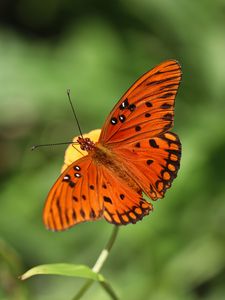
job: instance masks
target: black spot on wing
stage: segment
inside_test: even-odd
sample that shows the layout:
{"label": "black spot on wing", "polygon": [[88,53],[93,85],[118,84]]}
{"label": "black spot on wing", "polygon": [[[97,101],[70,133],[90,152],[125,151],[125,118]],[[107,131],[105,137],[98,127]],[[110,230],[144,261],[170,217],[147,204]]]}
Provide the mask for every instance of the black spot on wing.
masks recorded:
{"label": "black spot on wing", "polygon": [[77,165],[73,167],[75,171],[80,171],[81,170],[80,166]]}
{"label": "black spot on wing", "polygon": [[158,145],[154,139],[150,139],[149,141],[149,145],[154,148],[159,148],[159,146]]}
{"label": "black spot on wing", "polygon": [[91,220],[92,219],[96,217],[95,211],[91,208],[90,215]]}
{"label": "black spot on wing", "polygon": [[124,123],[126,119],[127,118],[123,115],[119,115],[119,119],[121,123]]}
{"label": "black spot on wing", "polygon": [[69,174],[66,174],[63,179],[62,181],[67,182],[69,182],[71,178]]}
{"label": "black spot on wing", "polygon": [[83,209],[80,209],[80,214],[84,219],[85,217],[85,213]]}
{"label": "black spot on wing", "polygon": [[76,184],[72,181],[71,182],[70,180],[69,185],[72,189],[75,185]]}
{"label": "black spot on wing", "polygon": [[152,107],[152,103],[148,101],[144,104],[148,107]]}
{"label": "black spot on wing", "polygon": [[174,116],[170,113],[168,113],[163,116],[163,120],[170,121],[172,121],[173,117]]}
{"label": "black spot on wing", "polygon": [[132,113],[136,108],[136,105],[134,104],[130,104],[128,108]]}
{"label": "black spot on wing", "polygon": [[140,146],[140,142],[137,142],[135,145],[136,148],[140,148],[141,144]]}
{"label": "black spot on wing", "polygon": [[76,202],[78,202],[78,198],[76,196],[72,196],[73,200]]}
{"label": "black spot on wing", "polygon": [[112,204],[112,202],[111,198],[110,198],[106,196],[103,197],[103,198],[105,202]]}
{"label": "black spot on wing", "polygon": [[120,105],[119,107],[121,111],[122,110],[123,110],[129,106],[129,103],[127,97]]}
{"label": "black spot on wing", "polygon": [[122,201],[125,197],[125,195],[124,194],[120,194],[120,198]]}
{"label": "black spot on wing", "polygon": [[113,119],[112,117],[110,121],[112,125],[116,125],[118,122],[117,118],[113,117]]}
{"label": "black spot on wing", "polygon": [[159,107],[163,109],[168,109],[172,107],[172,105],[168,103],[164,103]]}
{"label": "black spot on wing", "polygon": [[165,93],[165,94],[160,97],[162,98],[168,98],[174,96],[174,93],[168,92],[169,93]]}
{"label": "black spot on wing", "polygon": [[135,131],[138,131],[136,132],[141,131],[141,126],[137,125],[135,128]]}

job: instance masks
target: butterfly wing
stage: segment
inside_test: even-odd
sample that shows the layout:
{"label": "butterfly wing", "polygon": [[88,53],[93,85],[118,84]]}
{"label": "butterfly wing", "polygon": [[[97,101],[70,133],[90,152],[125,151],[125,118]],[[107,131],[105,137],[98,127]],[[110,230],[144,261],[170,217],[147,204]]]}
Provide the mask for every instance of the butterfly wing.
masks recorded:
{"label": "butterfly wing", "polygon": [[53,186],[48,195],[44,209],[43,218],[45,226],[49,229],[58,231],[63,230],[82,222],[96,220],[103,216],[109,222],[118,225],[131,223],[135,223],[150,212],[152,205],[147,202],[142,198],[141,193],[132,189],[123,182],[117,177],[112,172],[102,165],[96,166],[89,155],[76,161],[67,168],[61,175]]}
{"label": "butterfly wing", "polygon": [[91,157],[88,155],[71,164],[59,177],[53,186],[48,195],[44,209],[43,216],[44,223],[47,228],[53,230],[63,230],[82,222],[100,219],[103,213],[103,201],[99,195],[99,191],[100,187],[99,184],[102,180],[100,171],[93,162]]}
{"label": "butterfly wing", "polygon": [[118,157],[122,160],[123,164],[129,171],[132,177],[146,194],[154,200],[163,197],[166,189],[170,187],[173,180],[176,176],[180,165],[181,149],[181,145],[178,136],[168,131],[173,126],[174,114],[174,102],[181,78],[181,69],[179,64],[173,60],[169,60],[152,69],[135,82],[116,105],[105,122],[99,141],[107,146]]}
{"label": "butterfly wing", "polygon": [[140,220],[152,210],[152,205],[143,199],[141,190],[136,190],[129,187],[126,182],[120,179],[113,174],[113,172],[103,166],[101,167],[102,181],[102,188],[100,192],[100,198],[104,203],[104,210],[103,215],[106,220],[110,223],[117,225],[125,225],[129,223],[135,223]]}
{"label": "butterfly wing", "polygon": [[105,144],[114,144],[119,143],[119,145],[126,143],[126,144],[146,138],[153,137],[159,134],[167,131],[173,127],[174,111],[174,102],[175,98],[181,78],[181,69],[179,64],[174,60],[169,60],[152,69],[137,80],[123,96],[110,113],[104,125],[100,136],[99,141]]}
{"label": "butterfly wing", "polygon": [[164,196],[166,190],[171,186],[172,182],[176,176],[180,165],[181,149],[181,144],[177,135],[171,132],[167,132],[161,134],[156,137],[147,139],[142,139],[141,141],[132,143],[126,146],[113,148],[114,153],[122,159],[124,165],[131,173],[133,178],[139,185],[144,192],[151,198],[155,200]]}

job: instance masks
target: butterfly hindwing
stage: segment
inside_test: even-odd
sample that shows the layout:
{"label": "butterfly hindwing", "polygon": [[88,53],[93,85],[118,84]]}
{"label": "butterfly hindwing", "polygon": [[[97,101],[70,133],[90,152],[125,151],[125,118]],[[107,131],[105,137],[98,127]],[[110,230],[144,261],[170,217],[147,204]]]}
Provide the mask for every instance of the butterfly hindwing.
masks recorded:
{"label": "butterfly hindwing", "polygon": [[130,188],[124,181],[119,178],[104,166],[96,166],[93,162],[90,156],[86,156],[70,165],[61,175],[53,186],[48,195],[44,210],[43,216],[45,225],[48,229],[60,231],[82,222],[96,220],[103,216],[108,222],[117,225],[124,225],[130,223],[135,223],[140,220],[152,210],[152,205],[142,198],[142,193]]}
{"label": "butterfly hindwing", "polygon": [[74,162],[62,173],[53,186],[48,195],[43,214],[44,223],[47,228],[53,230],[63,230],[82,222],[99,219],[103,213],[103,202],[99,196],[99,182],[101,182],[101,174],[89,155]]}
{"label": "butterfly hindwing", "polygon": [[164,196],[166,190],[170,187],[172,182],[176,176],[180,165],[181,151],[181,144],[177,135],[171,132],[166,132],[156,137],[145,139],[123,147],[118,147],[114,148],[114,153],[121,158],[134,179],[139,183],[140,187],[151,199],[155,200]]}
{"label": "butterfly hindwing", "polygon": [[146,215],[153,209],[152,205],[143,199],[141,190],[136,191],[127,185],[125,181],[122,180],[116,176],[111,171],[104,167],[102,167],[102,177],[103,179],[102,184],[102,188],[99,196],[104,203],[104,211],[103,215],[106,220],[110,223],[117,225],[125,225],[129,223],[135,223],[140,220]]}
{"label": "butterfly hindwing", "polygon": [[110,113],[103,127],[99,141],[107,144],[128,143],[151,137],[167,131],[173,127],[174,111],[174,101],[181,78],[181,71],[180,66],[175,60],[169,60],[152,69],[137,80],[123,96]]}

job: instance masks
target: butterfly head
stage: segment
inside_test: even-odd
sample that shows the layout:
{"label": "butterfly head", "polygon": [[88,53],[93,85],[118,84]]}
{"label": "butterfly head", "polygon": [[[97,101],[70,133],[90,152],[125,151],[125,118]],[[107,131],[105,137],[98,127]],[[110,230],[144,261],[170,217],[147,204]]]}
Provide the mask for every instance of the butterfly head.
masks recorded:
{"label": "butterfly head", "polygon": [[81,150],[82,150],[90,152],[90,151],[94,150],[95,146],[95,143],[88,138],[78,137],[77,142],[79,143]]}

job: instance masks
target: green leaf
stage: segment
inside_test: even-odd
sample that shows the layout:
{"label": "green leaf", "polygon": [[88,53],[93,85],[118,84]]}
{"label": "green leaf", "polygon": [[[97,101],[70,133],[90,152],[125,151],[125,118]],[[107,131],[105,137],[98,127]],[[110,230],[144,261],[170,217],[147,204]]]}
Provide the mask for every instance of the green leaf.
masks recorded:
{"label": "green leaf", "polygon": [[50,275],[57,275],[68,276],[84,278],[92,279],[92,280],[101,282],[105,282],[104,278],[101,274],[93,272],[90,268],[84,265],[78,265],[62,263],[57,263],[59,264],[50,264],[40,265],[32,268],[19,277],[21,280],[25,280],[35,275],[43,275],[41,274]]}

